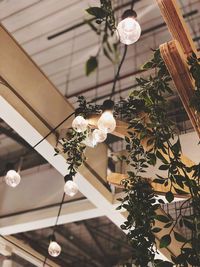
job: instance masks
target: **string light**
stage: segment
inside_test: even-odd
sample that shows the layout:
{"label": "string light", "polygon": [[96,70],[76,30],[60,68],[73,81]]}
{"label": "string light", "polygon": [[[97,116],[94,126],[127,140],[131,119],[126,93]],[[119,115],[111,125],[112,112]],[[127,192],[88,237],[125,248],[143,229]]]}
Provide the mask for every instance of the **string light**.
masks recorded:
{"label": "string light", "polygon": [[105,100],[103,104],[103,112],[97,123],[98,129],[106,133],[111,133],[115,130],[116,126],[116,121],[113,115],[113,111],[114,103],[112,100]]}
{"label": "string light", "polygon": [[61,251],[61,247],[56,241],[54,234],[50,237],[50,243],[48,248],[48,252],[50,256],[54,257],[58,257],[60,255]]}
{"label": "string light", "polygon": [[98,141],[95,137],[94,133],[92,132],[90,132],[87,136],[85,140],[83,142],[85,145],[93,148],[96,146]]}
{"label": "string light", "polygon": [[107,137],[107,133],[99,129],[95,129],[93,132],[93,136],[94,140],[98,143],[101,143],[105,141]]}
{"label": "string light", "polygon": [[75,118],[72,123],[72,127],[75,131],[80,132],[85,132],[87,129],[88,125],[88,121],[83,117],[79,115],[80,116],[75,117]]}
{"label": "string light", "polygon": [[137,42],[141,35],[141,29],[140,25],[136,19],[137,18],[137,14],[134,10],[130,9],[128,10],[126,10],[122,16],[122,20],[119,23],[117,27],[117,33],[119,37],[121,43],[128,45],[132,44],[136,42]]}
{"label": "string light", "polygon": [[73,181],[71,176],[70,175],[66,175],[64,178],[65,182],[64,189],[65,194],[71,197],[72,197],[78,193],[78,188],[77,184]]}
{"label": "string light", "polygon": [[20,174],[14,170],[9,170],[6,175],[5,177],[5,181],[7,185],[14,188],[19,185],[19,184],[21,180]]}

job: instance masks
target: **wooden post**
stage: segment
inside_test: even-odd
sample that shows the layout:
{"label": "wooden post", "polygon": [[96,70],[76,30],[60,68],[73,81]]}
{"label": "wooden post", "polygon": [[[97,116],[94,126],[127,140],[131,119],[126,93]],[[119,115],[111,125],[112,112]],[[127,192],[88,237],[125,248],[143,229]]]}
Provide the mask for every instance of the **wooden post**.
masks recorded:
{"label": "wooden post", "polygon": [[173,40],[160,46],[161,55],[164,61],[173,80],[179,95],[186,111],[189,117],[194,128],[200,137],[200,126],[199,119],[195,111],[191,106],[190,108],[190,100],[193,94],[195,87],[194,81],[190,74],[187,62],[187,59],[181,48],[180,44],[177,41]]}
{"label": "wooden post", "polygon": [[187,56],[191,54],[193,52],[197,54],[197,50],[193,41],[186,23],[182,15],[179,7],[176,0],[156,0],[159,7],[162,15],[173,38],[179,42],[183,51]]}

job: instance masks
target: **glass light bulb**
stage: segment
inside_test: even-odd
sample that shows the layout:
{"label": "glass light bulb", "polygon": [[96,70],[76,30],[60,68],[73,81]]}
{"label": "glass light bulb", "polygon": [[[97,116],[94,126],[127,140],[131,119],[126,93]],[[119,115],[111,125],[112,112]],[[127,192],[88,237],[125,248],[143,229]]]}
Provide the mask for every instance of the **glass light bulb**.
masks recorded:
{"label": "glass light bulb", "polygon": [[83,132],[87,130],[88,122],[88,121],[81,116],[77,116],[77,118],[76,116],[72,123],[72,127],[75,131],[79,132]]}
{"label": "glass light bulb", "polygon": [[5,177],[5,181],[7,185],[14,188],[15,187],[20,183],[21,179],[20,175],[19,174],[19,173],[14,170],[9,170],[6,175]]}
{"label": "glass light bulb", "polygon": [[70,180],[66,182],[64,186],[64,190],[65,194],[66,194],[71,197],[73,197],[76,193],[77,195],[78,189],[78,188],[77,184],[73,181]]}
{"label": "glass light bulb", "polygon": [[92,134],[94,139],[96,142],[96,143],[100,143],[105,141],[107,137],[107,133],[99,129],[95,129]]}
{"label": "glass light bulb", "polygon": [[137,42],[141,35],[141,29],[140,24],[136,21],[134,17],[129,17],[124,19],[120,22],[119,23],[117,27],[117,32],[119,36],[120,41],[124,44],[129,45],[134,43]]}
{"label": "glass light bulb", "polygon": [[51,241],[49,245],[48,250],[49,255],[51,255],[53,257],[58,257],[60,255],[61,251],[61,246],[55,241]]}
{"label": "glass light bulb", "polygon": [[94,148],[97,144],[97,142],[95,138],[94,137],[93,133],[89,133],[85,140],[83,142],[86,146]]}
{"label": "glass light bulb", "polygon": [[116,121],[114,117],[113,118],[113,113],[110,111],[104,111],[99,119],[97,123],[98,127],[101,131],[103,131],[107,133],[110,133],[114,131],[116,127]]}

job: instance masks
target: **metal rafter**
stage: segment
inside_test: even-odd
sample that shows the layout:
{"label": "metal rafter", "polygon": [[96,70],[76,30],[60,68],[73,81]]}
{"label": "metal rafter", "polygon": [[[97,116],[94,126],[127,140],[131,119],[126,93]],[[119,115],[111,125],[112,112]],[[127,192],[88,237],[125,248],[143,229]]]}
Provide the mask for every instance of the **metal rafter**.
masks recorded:
{"label": "metal rafter", "polygon": [[108,256],[103,249],[102,245],[101,244],[95,235],[91,230],[89,224],[88,225],[87,221],[84,221],[83,223],[89,234],[92,238],[96,245],[103,258],[102,258],[105,264],[105,266],[109,266],[108,267],[110,266],[110,262],[109,261]]}
{"label": "metal rafter", "polygon": [[[90,249],[87,245],[74,236],[72,232],[67,229],[61,226],[57,230],[56,228],[56,232],[65,237],[66,240],[70,243],[84,255],[92,261],[95,265],[100,267],[102,266],[101,259],[100,259],[95,256],[91,254]],[[73,236],[73,239],[70,239],[70,236]]]}

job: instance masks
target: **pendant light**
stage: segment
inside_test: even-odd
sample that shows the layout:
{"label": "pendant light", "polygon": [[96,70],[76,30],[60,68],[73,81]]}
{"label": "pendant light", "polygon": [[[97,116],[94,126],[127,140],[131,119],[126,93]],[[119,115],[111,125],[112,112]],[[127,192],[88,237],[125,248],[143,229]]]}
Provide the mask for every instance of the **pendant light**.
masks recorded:
{"label": "pendant light", "polygon": [[21,157],[18,165],[18,169],[16,172],[14,164],[10,163],[9,162],[6,166],[6,170],[7,172],[5,176],[5,183],[9,186],[14,188],[18,186],[21,180],[20,171],[22,166],[23,160],[23,158]]}
{"label": "pendant light", "polygon": [[113,111],[114,103],[112,100],[105,100],[103,104],[103,109],[102,107],[103,112],[99,119],[97,123],[98,129],[106,133],[111,133],[115,130],[116,126],[116,121],[113,115]]}
{"label": "pendant light", "polygon": [[19,185],[20,181],[21,181],[21,177],[20,177],[19,173],[12,169],[13,170],[9,170],[6,175],[5,177],[5,181],[7,185],[14,188]]}
{"label": "pendant light", "polygon": [[86,146],[93,148],[96,146],[98,141],[95,137],[94,132],[89,132],[86,138],[83,142]]}
{"label": "pendant light", "polygon": [[48,248],[48,252],[50,256],[54,257],[58,257],[60,255],[61,251],[61,246],[57,243],[54,235],[52,235],[50,239],[50,243]]}
{"label": "pendant light", "polygon": [[64,189],[65,194],[71,197],[72,197],[77,194],[78,190],[78,186],[77,185],[73,180],[71,176],[72,175],[66,175],[64,178],[65,182]]}
{"label": "pendant light", "polygon": [[140,24],[137,22],[136,17],[137,19],[137,14],[134,10],[130,9],[124,12],[122,16],[122,20],[119,23],[117,27],[117,32],[121,43],[126,44],[124,45],[129,45],[134,43],[137,42],[141,35],[141,29]]}
{"label": "pendant light", "polygon": [[72,127],[75,131],[80,132],[85,132],[87,129],[88,125],[88,121],[83,117],[79,115],[80,116],[75,117],[75,118],[72,123]]}
{"label": "pendant light", "polygon": [[95,129],[92,134],[94,139],[96,142],[97,143],[101,143],[105,141],[107,137],[107,133],[106,132],[99,129]]}

